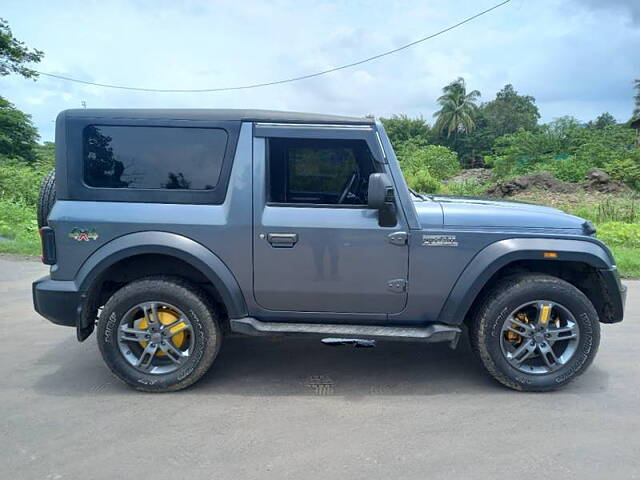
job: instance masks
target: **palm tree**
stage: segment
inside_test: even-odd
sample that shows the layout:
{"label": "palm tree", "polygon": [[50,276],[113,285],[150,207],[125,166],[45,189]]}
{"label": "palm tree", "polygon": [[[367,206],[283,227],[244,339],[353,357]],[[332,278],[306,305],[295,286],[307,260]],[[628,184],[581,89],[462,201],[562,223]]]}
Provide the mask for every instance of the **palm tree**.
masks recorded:
{"label": "palm tree", "polygon": [[478,107],[476,103],[481,94],[477,89],[467,93],[464,79],[460,77],[443,88],[443,95],[436,100],[442,108],[433,114],[437,119],[434,127],[438,133],[442,135],[446,132],[447,137],[452,135],[456,135],[460,132],[471,132],[476,127],[472,117]]}
{"label": "palm tree", "polygon": [[636,117],[640,118],[640,79],[636,79],[634,82],[634,88],[635,88],[637,92],[635,96],[634,97],[635,102],[635,106],[633,114],[634,117]]}

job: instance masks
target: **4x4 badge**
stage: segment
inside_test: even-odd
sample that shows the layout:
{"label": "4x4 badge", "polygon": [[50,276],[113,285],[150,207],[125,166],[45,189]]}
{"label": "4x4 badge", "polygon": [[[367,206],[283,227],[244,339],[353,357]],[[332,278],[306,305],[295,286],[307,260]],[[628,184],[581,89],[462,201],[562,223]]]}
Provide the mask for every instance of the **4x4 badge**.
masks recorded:
{"label": "4x4 badge", "polygon": [[73,228],[69,234],[69,237],[77,241],[83,241],[98,240],[98,235],[97,230],[93,229],[85,230],[87,229]]}

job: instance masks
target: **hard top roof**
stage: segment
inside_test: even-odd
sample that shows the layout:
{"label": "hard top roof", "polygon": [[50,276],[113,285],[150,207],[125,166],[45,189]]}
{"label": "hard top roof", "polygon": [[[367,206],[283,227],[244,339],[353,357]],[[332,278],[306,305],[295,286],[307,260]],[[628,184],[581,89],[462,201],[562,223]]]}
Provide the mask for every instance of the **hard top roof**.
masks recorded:
{"label": "hard top roof", "polygon": [[220,120],[289,123],[334,124],[348,124],[359,125],[374,124],[375,120],[371,118],[364,118],[308,113],[249,109],[71,109],[61,112],[67,116],[72,117],[99,118],[158,119],[189,120],[207,120],[216,121]]}

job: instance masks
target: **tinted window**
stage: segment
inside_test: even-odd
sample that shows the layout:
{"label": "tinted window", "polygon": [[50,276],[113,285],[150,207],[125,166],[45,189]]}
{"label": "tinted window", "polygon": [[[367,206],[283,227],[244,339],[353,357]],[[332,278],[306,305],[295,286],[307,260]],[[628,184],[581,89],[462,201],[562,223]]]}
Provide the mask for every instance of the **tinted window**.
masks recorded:
{"label": "tinted window", "polygon": [[359,140],[339,140],[285,139],[275,138],[269,140],[269,201],[277,203],[298,203],[364,205],[367,201],[368,176],[374,172],[373,158],[365,141]]}
{"label": "tinted window", "polygon": [[120,126],[89,126],[84,129],[84,178],[86,184],[93,187],[112,188],[150,189],[212,190],[218,182],[227,143],[227,133],[221,129]]}

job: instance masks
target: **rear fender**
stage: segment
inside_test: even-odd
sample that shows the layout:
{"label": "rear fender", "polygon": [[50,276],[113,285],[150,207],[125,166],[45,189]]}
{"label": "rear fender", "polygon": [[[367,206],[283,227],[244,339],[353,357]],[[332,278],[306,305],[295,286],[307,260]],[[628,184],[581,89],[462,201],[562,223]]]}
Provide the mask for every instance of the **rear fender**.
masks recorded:
{"label": "rear fender", "polygon": [[126,258],[144,254],[160,254],[174,257],[182,260],[201,272],[213,285],[221,297],[230,318],[241,318],[247,315],[247,309],[243,294],[234,276],[225,264],[211,251],[199,243],[191,239],[174,233],[149,231],[133,233],[115,239],[99,248],[85,261],[75,277],[75,281],[79,291],[84,293],[89,292],[100,275],[117,262]]}

